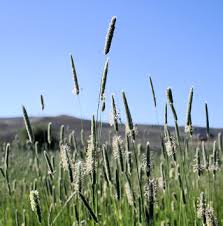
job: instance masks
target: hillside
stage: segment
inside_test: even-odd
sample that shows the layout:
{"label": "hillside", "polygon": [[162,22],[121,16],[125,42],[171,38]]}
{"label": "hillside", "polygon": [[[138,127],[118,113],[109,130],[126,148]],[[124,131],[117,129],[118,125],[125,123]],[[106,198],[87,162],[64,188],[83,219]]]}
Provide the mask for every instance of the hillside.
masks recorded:
{"label": "hillside", "polygon": [[[42,126],[45,125],[46,127],[49,122],[52,122],[53,130],[58,133],[61,125],[65,125],[65,133],[69,133],[70,131],[75,130],[78,139],[82,125],[80,119],[72,116],[60,115],[62,116],[50,117],[31,117],[30,119],[33,127],[40,125]],[[0,118],[0,141],[12,141],[15,135],[19,133],[22,128],[24,128],[24,122],[22,117],[17,117],[13,118]],[[160,140],[160,132],[162,131],[162,127],[155,125],[149,125],[139,124],[137,126],[138,134],[137,138],[143,141],[149,140],[152,146],[156,147],[159,146]],[[194,127],[194,140],[200,135],[201,136],[205,135],[205,128],[201,127]],[[90,120],[82,120],[84,130],[86,137],[90,132]],[[103,129],[102,133],[105,138],[109,137],[109,131],[110,125],[107,123],[103,123]],[[215,139],[218,133],[223,131],[223,129],[218,129],[212,128],[211,133]],[[120,132],[123,136],[124,132],[124,128],[123,124],[120,128]],[[181,134],[183,134],[184,128],[180,127]]]}

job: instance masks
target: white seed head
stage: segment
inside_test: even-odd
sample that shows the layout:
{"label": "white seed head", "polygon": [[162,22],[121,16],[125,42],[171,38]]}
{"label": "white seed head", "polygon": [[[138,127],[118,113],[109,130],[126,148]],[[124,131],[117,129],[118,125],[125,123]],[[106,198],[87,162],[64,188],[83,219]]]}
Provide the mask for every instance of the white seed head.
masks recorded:
{"label": "white seed head", "polygon": [[88,146],[86,154],[85,168],[84,173],[87,175],[92,172],[93,172],[94,168],[95,170],[96,164],[96,149],[92,135],[90,135],[89,138],[88,142]]}
{"label": "white seed head", "polygon": [[170,138],[169,136],[169,140],[168,138],[166,142],[165,141],[165,145],[166,151],[168,156],[172,156],[176,151],[176,144],[175,137],[171,136]]}
{"label": "white seed head", "polygon": [[201,173],[202,174],[205,168],[204,167],[201,163],[200,155],[200,151],[199,148],[197,148],[195,157],[194,159],[193,172],[197,172],[199,175],[199,177]]}
{"label": "white seed head", "polygon": [[128,124],[126,124],[125,127],[125,131],[126,135],[131,136],[132,134],[137,135],[138,133],[138,128],[134,125],[132,129],[130,128]]}
{"label": "white seed head", "polygon": [[60,151],[61,161],[62,165],[65,170],[68,170],[70,162],[71,162],[71,149],[69,145],[67,144],[61,144],[60,147]]}
{"label": "white seed head", "polygon": [[123,141],[121,137],[122,136],[118,136],[116,135],[113,137],[112,146],[113,155],[115,159],[119,159],[120,155],[120,151],[124,150],[123,149],[122,147],[123,145]]}
{"label": "white seed head", "polygon": [[112,109],[109,114],[109,120],[110,126],[112,126],[116,123],[114,122],[118,122],[120,119],[120,114],[116,108],[115,111]]}
{"label": "white seed head", "polygon": [[197,215],[200,220],[201,218],[202,220],[203,216],[205,216],[206,208],[206,202],[204,192],[201,192],[198,202],[197,209]]}
{"label": "white seed head", "polygon": [[133,195],[132,191],[128,182],[126,182],[125,185],[124,189],[125,187],[125,191],[129,205],[132,206],[134,205],[133,196]]}
{"label": "white seed head", "polygon": [[188,134],[192,134],[193,130],[192,125],[186,125],[185,128],[185,133]]}
{"label": "white seed head", "polygon": [[209,164],[208,170],[211,172],[215,172],[219,170],[220,170],[219,162],[218,158],[217,161],[214,161],[214,158],[212,154],[209,159],[209,163],[208,166]]}
{"label": "white seed head", "polygon": [[195,163],[193,166],[193,171],[194,173],[199,171],[202,172],[203,172],[204,168],[201,164],[199,164]]}
{"label": "white seed head", "polygon": [[214,210],[211,204],[208,204],[206,210],[205,214],[207,223],[207,226],[218,226],[218,221],[216,216],[214,212]]}
{"label": "white seed head", "polygon": [[74,191],[79,192],[81,190],[81,186],[83,177],[83,170],[82,163],[81,161],[77,161],[79,162],[75,163],[73,171],[74,178],[73,185]]}
{"label": "white seed head", "polygon": [[157,199],[157,188],[158,183],[156,179],[150,179],[148,183],[145,186],[145,191],[144,195],[148,201],[148,202],[155,203]]}
{"label": "white seed head", "polygon": [[204,192],[201,192],[200,197],[198,201],[197,211],[197,215],[199,219],[204,219],[207,221],[202,223],[205,223],[205,225],[210,226],[216,226],[218,225],[218,221],[215,214],[212,203],[209,203],[207,206],[206,202]]}
{"label": "white seed head", "polygon": [[220,169],[218,165],[219,164],[211,164],[213,165],[209,165],[209,169],[208,167],[209,171],[213,172],[214,171],[218,171]]}
{"label": "white seed head", "polygon": [[34,190],[30,191],[30,203],[32,211],[36,211],[37,209],[38,204],[39,206],[39,192],[37,190]]}

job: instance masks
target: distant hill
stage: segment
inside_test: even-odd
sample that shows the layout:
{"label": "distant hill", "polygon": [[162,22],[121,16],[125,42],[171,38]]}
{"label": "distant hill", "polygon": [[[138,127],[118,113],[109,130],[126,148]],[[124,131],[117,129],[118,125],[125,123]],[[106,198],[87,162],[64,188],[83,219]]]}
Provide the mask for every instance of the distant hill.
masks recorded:
{"label": "distant hill", "polygon": [[[75,117],[65,115],[50,117],[31,117],[30,119],[33,127],[39,125],[43,125],[47,126],[48,122],[52,122],[52,126],[53,130],[59,132],[60,126],[63,124],[65,127],[65,132],[67,134],[73,130],[75,130],[76,135],[79,140],[79,135],[83,124],[86,137],[90,134],[90,124],[91,124],[90,120],[82,120],[82,124],[80,119]],[[20,130],[24,128],[24,122],[22,117],[16,117],[12,118],[0,118],[0,141],[12,141],[16,134],[20,133]],[[138,133],[137,137],[139,140],[146,141],[146,140],[150,141],[151,145],[155,147],[159,146],[160,142],[160,133],[163,129],[161,126],[140,124],[137,127]],[[195,140],[198,136],[205,136],[206,129],[202,127],[194,127],[194,136]],[[111,126],[107,123],[103,123],[102,129],[102,133],[104,138],[108,139],[109,133],[109,129]],[[214,139],[219,132],[223,132],[223,129],[217,129],[213,128],[210,130]],[[120,133],[124,136],[124,125],[120,125]],[[184,134],[184,128],[180,127],[181,134]],[[170,128],[172,130],[174,129]]]}

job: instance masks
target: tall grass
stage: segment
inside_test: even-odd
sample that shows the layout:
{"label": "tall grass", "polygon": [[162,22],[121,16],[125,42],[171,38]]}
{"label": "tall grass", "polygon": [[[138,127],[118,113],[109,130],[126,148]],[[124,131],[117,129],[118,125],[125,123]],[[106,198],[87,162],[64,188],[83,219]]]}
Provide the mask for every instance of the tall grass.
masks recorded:
{"label": "tall grass", "polygon": [[[190,90],[186,118],[185,134],[178,126],[178,116],[174,104],[172,90],[167,88],[167,101],[175,122],[175,131],[168,126],[167,103],[165,107],[164,126],[159,135],[160,141],[160,148],[155,150],[149,141],[150,137],[145,137],[143,142],[139,143],[141,131],[137,135],[125,92],[121,93],[126,116],[125,137],[122,132],[124,126],[119,124],[116,103],[112,94],[113,131],[111,134],[113,142],[109,142],[109,137],[105,140],[101,139],[102,126],[98,126],[98,117],[92,117],[89,139],[85,137],[85,132],[83,126],[79,135],[73,131],[67,135],[64,125],[61,125],[58,138],[59,142],[52,150],[52,123],[49,121],[46,144],[39,144],[35,139],[32,127],[26,109],[22,107],[25,125],[29,142],[24,143],[16,138],[11,144],[3,144],[1,149],[0,156],[2,160],[0,191],[1,198],[0,207],[0,225],[21,225],[25,226],[46,225],[132,225],[170,225],[179,226],[199,225],[208,226],[221,225],[223,218],[223,211],[222,207],[223,199],[222,193],[223,177],[221,173],[222,165],[222,135],[218,134],[217,141],[211,139],[207,104],[205,104],[207,135],[207,140],[201,142],[193,137],[192,120],[192,111],[193,89]],[[109,54],[116,21],[116,17],[113,17],[109,26],[104,53]],[[99,103],[104,100],[108,68],[108,61],[106,61],[100,86]],[[71,61],[75,90],[75,94],[79,95],[79,88],[73,58],[71,55]],[[154,108],[157,104],[153,83],[150,77]],[[42,110],[44,107],[44,103],[42,98]]]}

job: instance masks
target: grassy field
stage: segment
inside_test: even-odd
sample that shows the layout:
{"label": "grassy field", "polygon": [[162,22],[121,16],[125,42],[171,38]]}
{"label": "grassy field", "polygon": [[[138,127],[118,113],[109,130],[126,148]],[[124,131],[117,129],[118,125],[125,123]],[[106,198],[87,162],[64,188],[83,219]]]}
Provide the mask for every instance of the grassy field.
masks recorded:
{"label": "grassy field", "polygon": [[[206,114],[206,138],[202,141],[193,139],[192,117],[191,112],[193,97],[193,89],[190,90],[185,132],[178,128],[178,120],[171,89],[167,89],[167,101],[165,119],[157,138],[160,142],[159,151],[152,149],[149,142],[150,137],[144,136],[143,141],[133,123],[130,108],[126,95],[122,92],[123,103],[126,115],[126,123],[124,131],[120,126],[118,113],[116,107],[115,99],[112,95],[112,120],[111,133],[104,134],[103,125],[99,119],[105,107],[105,91],[109,64],[106,60],[101,83],[98,104],[98,111],[92,118],[90,125],[90,136],[83,127],[78,135],[73,132],[67,134],[62,124],[57,142],[52,146],[52,136],[53,125],[49,122],[46,136],[44,142],[39,143],[25,107],[22,107],[27,136],[27,143],[17,137],[10,143],[5,143],[1,145],[0,210],[0,225],[32,226],[37,225],[112,225],[174,225],[179,226],[199,225],[208,226],[221,225],[223,220],[222,196],[223,177],[221,173],[222,149],[222,138],[220,132],[216,140],[211,139],[208,115],[208,108],[205,104]],[[113,17],[109,26],[105,44],[105,56],[109,53],[117,18]],[[80,89],[72,55],[71,60],[74,84],[74,94],[78,96]],[[167,123],[167,108],[174,119],[175,128],[170,130]],[[150,82],[154,105],[156,109],[156,96],[151,77]],[[41,106],[44,111],[44,99],[41,95]]]}
{"label": "grassy field", "polygon": [[[17,139],[10,144],[3,144],[1,154],[2,163],[1,172],[1,180],[0,225],[39,225],[39,221],[44,225],[105,225],[217,225],[217,219],[220,226],[223,213],[221,206],[222,201],[221,191],[223,179],[221,173],[222,143],[220,134],[217,142],[196,142],[191,139],[189,134],[185,134],[185,139],[178,143],[176,134],[168,132],[168,127],[164,125],[164,130],[161,134],[163,144],[160,153],[154,152],[150,147],[149,143],[145,144],[138,143],[133,130],[128,130],[124,138],[120,136],[116,130],[109,142],[100,143],[100,125],[92,118],[91,133],[90,138],[82,139],[78,144],[72,132],[67,138],[61,129],[60,146],[52,150],[50,146],[50,129],[49,131],[47,144],[38,145],[37,141],[24,144]],[[35,199],[33,210],[31,207],[30,191],[38,191],[38,199]],[[30,123],[27,117],[27,124]]]}

